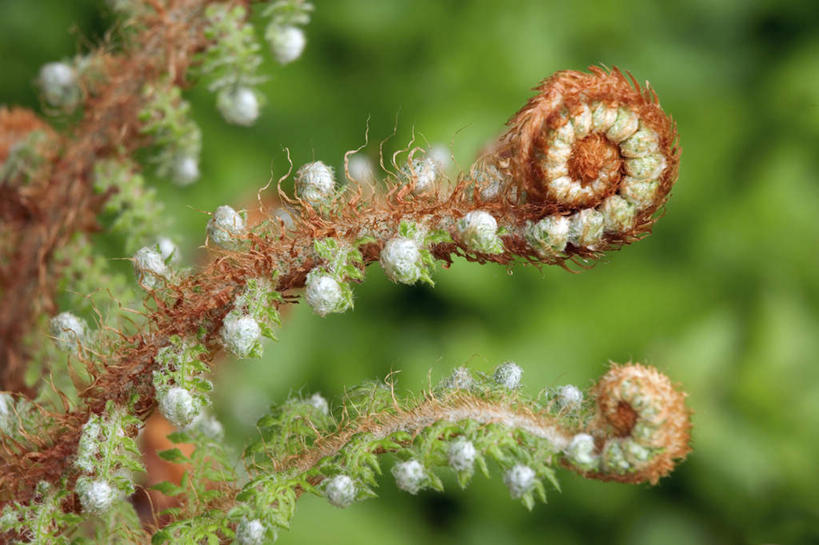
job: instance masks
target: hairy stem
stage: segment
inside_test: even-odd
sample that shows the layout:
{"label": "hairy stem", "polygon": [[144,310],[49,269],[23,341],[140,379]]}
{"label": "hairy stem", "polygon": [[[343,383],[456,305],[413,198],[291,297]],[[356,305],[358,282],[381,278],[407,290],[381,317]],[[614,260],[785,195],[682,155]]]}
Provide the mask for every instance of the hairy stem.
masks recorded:
{"label": "hairy stem", "polygon": [[108,53],[105,46],[91,55],[99,69],[98,80],[87,93],[82,120],[65,134],[55,136],[48,148],[59,151],[55,160],[44,165],[31,182],[9,181],[0,188],[4,203],[0,210],[3,238],[3,253],[0,268],[0,284],[3,288],[3,304],[0,310],[0,390],[31,392],[22,381],[28,357],[23,340],[35,317],[41,312],[54,313],[54,292],[60,266],[52,260],[56,251],[67,243],[76,231],[93,232],[99,229],[96,218],[110,194],[95,194],[93,179],[93,168],[100,158],[126,156],[149,142],[140,133],[141,123],[137,116],[145,104],[142,91],[145,84],[167,77],[183,84],[186,70],[194,54],[206,45],[203,31],[205,20],[200,14],[208,0],[168,0],[150,3],[129,24],[139,29],[121,53]]}
{"label": "hairy stem", "polygon": [[[253,519],[273,536],[276,528],[289,528],[295,502],[305,491],[324,497],[339,507],[373,496],[384,454],[395,455],[398,460],[392,470],[398,487],[413,494],[424,488],[443,489],[443,483],[438,474],[443,467],[454,471],[460,485],[465,487],[477,469],[489,476],[487,460],[501,468],[511,495],[531,508],[537,495],[545,501],[544,480],[558,486],[553,470],[557,464],[590,478],[634,483],[655,482],[689,453],[690,414],[684,403],[684,394],[672,386],[668,378],[652,368],[636,364],[614,365],[590,391],[591,402],[584,403],[582,393],[572,386],[549,389],[532,400],[519,389],[520,367],[506,362],[490,377],[460,367],[442,384],[420,397],[397,398],[392,384],[368,384],[349,396],[340,410],[341,420],[336,425],[323,399],[308,398],[288,400],[259,421],[260,439],[245,451],[251,479],[241,490],[224,490],[231,498],[219,497],[219,507],[195,518],[170,525],[158,541],[180,539],[193,527],[241,527]],[[512,366],[518,376],[509,382],[501,371]]]}

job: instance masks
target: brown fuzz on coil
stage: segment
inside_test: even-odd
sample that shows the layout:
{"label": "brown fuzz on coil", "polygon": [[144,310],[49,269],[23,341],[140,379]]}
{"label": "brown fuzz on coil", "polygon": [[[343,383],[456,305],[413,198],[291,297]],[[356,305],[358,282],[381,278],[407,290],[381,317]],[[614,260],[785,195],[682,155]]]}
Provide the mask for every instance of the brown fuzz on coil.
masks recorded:
{"label": "brown fuzz on coil", "polygon": [[[684,459],[690,451],[691,412],[685,405],[685,393],[675,388],[668,377],[652,367],[636,364],[615,365],[597,382],[592,391],[598,405],[598,417],[591,427],[595,430],[609,430],[612,436],[632,439],[643,446],[659,452],[645,463],[637,466],[635,471],[621,474],[608,472],[587,474],[588,477],[632,483],[647,482],[654,484],[672,471],[678,461]],[[639,422],[649,433],[638,436],[634,431]]]}
{"label": "brown fuzz on coil", "polygon": [[[536,87],[537,94],[509,121],[509,128],[496,149],[498,163],[519,190],[523,191],[527,203],[538,205],[542,210],[541,215],[568,215],[582,209],[600,207],[606,198],[619,194],[637,205],[633,225],[624,232],[609,236],[612,245],[633,240],[635,235],[647,232],[657,210],[664,204],[677,177],[680,153],[674,121],[661,109],[656,95],[647,83],[642,89],[631,75],[613,68],[610,72],[598,67],[590,67],[590,73],[561,70]],[[623,110],[635,114],[637,124],[626,127],[620,134],[612,133],[616,141],[624,134],[632,135],[637,129],[651,131],[656,135],[657,141],[651,152],[661,155],[664,160],[662,172],[655,176],[642,175],[653,183],[649,197],[631,198],[634,191],[623,191],[629,172],[627,160],[635,157],[624,155],[617,142],[589,122],[589,115],[594,112],[595,105],[603,105],[609,113]],[[607,129],[614,120],[601,116],[601,126]],[[566,178],[557,183],[552,180]]]}

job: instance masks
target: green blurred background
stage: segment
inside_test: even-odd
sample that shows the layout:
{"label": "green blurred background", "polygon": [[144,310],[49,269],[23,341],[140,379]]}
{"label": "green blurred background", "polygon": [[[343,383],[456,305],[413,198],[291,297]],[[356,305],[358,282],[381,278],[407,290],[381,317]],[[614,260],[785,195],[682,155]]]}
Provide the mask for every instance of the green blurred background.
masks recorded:
{"label": "green blurred background", "polygon": [[[479,478],[464,492],[451,479],[446,494],[399,495],[390,477],[384,477],[380,498],[340,511],[315,497],[301,500],[292,531],[281,534],[280,543],[386,544],[431,543],[613,543],[634,544],[819,543],[819,152],[819,8],[811,1],[693,0],[675,5],[642,0],[592,1],[318,0],[304,57],[285,69],[268,63],[267,104],[259,124],[247,130],[226,125],[215,111],[213,97],[199,88],[188,93],[205,134],[201,181],[184,189],[153,179],[175,220],[177,237],[190,261],[199,257],[207,217],[197,210],[248,203],[271,174],[285,171],[284,146],[291,148],[296,165],[315,158],[340,167],[344,151],[361,145],[368,116],[374,143],[389,135],[398,113],[400,144],[408,142],[413,127],[429,142],[450,146],[458,164],[465,166],[529,97],[531,86],[556,70],[603,64],[631,70],[639,81],[649,79],[678,125],[683,151],[679,183],[652,237],[605,258],[590,271],[574,275],[557,268],[479,266],[461,261],[436,274],[437,288],[392,286],[376,266],[357,290],[355,312],[321,319],[300,304],[287,316],[278,344],[267,346],[264,360],[223,364],[217,379],[217,408],[236,446],[254,434],[254,421],[269,405],[298,390],[338,397],[347,386],[400,369],[399,386],[418,389],[463,363],[485,371],[510,358],[524,367],[526,389],[568,383],[589,386],[612,360],[653,363],[686,388],[694,415],[693,454],[674,474],[655,487],[596,483],[561,471],[562,490],[530,513],[509,499],[499,476]],[[0,102],[38,106],[32,82],[41,63],[74,55],[78,44],[96,43],[113,20],[101,3],[88,0],[0,0]],[[120,257],[115,242],[98,239],[111,257]]]}

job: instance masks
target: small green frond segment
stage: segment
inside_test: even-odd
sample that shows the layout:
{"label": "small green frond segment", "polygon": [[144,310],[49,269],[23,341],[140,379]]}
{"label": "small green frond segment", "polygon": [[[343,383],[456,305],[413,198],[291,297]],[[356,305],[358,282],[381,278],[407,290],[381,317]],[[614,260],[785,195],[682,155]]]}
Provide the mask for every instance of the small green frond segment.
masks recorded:
{"label": "small green frond segment", "polygon": [[238,314],[251,316],[259,324],[262,335],[276,341],[274,330],[281,324],[279,314],[276,309],[283,301],[281,294],[275,289],[276,283],[276,275],[271,278],[252,278],[248,280],[245,287],[234,301],[234,306],[232,311]]}
{"label": "small green frond segment", "polygon": [[37,545],[68,545],[71,541],[65,530],[76,526],[82,520],[79,515],[64,512],[61,507],[61,503],[71,493],[62,482],[57,488],[44,481],[38,484],[33,500],[27,504],[21,504],[17,502],[7,504],[0,516],[0,532],[14,533],[20,538],[10,542],[14,544],[31,543]]}
{"label": "small green frond segment", "polygon": [[111,195],[106,202],[104,210],[104,217],[108,222],[110,231],[125,236],[124,247],[126,255],[131,255],[141,247],[153,243],[159,235],[166,231],[169,223],[162,204],[157,198],[156,190],[145,186],[144,180],[133,163],[128,160],[106,160],[96,163],[94,173],[94,187],[97,193],[103,194],[110,191]]}
{"label": "small green frond segment", "polygon": [[209,77],[210,82],[208,86],[210,91],[215,92],[225,89],[235,89],[242,86],[253,87],[266,79],[258,75],[258,69],[263,61],[259,52],[261,47],[255,37],[253,26],[246,21],[247,15],[246,8],[240,5],[212,4],[204,11],[209,24],[205,30],[205,35],[212,45],[202,54],[200,71]]}
{"label": "small green frond segment", "polygon": [[399,224],[398,235],[406,238],[413,239],[417,238],[419,234],[417,225],[413,222],[403,221]]}
{"label": "small green frond segment", "polygon": [[[137,292],[131,277],[127,277],[112,270],[111,261],[97,252],[86,234],[76,234],[72,240],[57,252],[55,258],[65,264],[57,289],[64,294],[65,302],[61,307],[71,309],[77,312],[87,313],[95,309],[101,313],[105,324],[115,326],[122,314],[118,304],[126,304],[137,299]],[[130,241],[131,235],[126,235]]]}
{"label": "small green frond segment", "polygon": [[7,392],[0,392],[0,448],[9,453],[16,453],[31,445],[31,438],[36,437],[38,433],[49,432],[54,424],[51,418],[38,409],[34,402],[21,395],[17,395]]}
{"label": "small green frond segment", "polygon": [[489,477],[491,466],[500,469],[512,497],[531,509],[537,500],[546,501],[546,485],[559,489],[554,470],[578,425],[592,418],[591,408],[579,403],[570,409],[560,406],[553,393],[533,399],[520,392],[517,385],[461,368],[434,389],[422,395],[397,397],[391,384],[371,382],[349,391],[338,411],[332,413],[312,398],[295,397],[274,408],[258,422],[259,438],[244,451],[251,478],[238,495],[232,518],[261,523],[268,537],[289,526],[296,499],[304,492],[326,497],[330,503],[341,508],[353,502],[376,496],[375,489],[384,471],[382,454],[391,454],[396,461],[391,471],[398,487],[413,494],[425,488],[443,491],[443,474],[451,470],[460,485],[466,487],[476,470]]}
{"label": "small green frond segment", "polygon": [[263,16],[271,18],[271,24],[279,25],[283,26],[288,25],[305,25],[309,23],[310,19],[310,13],[314,10],[314,6],[310,3],[304,0],[279,0],[268,5],[263,11]]}
{"label": "small green frond segment", "polygon": [[202,361],[201,356],[208,353],[204,345],[174,336],[170,340],[170,344],[157,352],[156,360],[158,369],[154,376],[154,384],[157,389],[173,386],[184,388],[204,395],[213,390],[213,383],[205,378],[209,370],[208,366]]}
{"label": "small green frond segment", "polygon": [[153,384],[156,391],[160,411],[170,422],[182,428],[191,425],[194,421],[210,403],[209,394],[213,389],[213,383],[207,378],[208,367],[201,357],[208,352],[203,344],[173,336],[169,344],[158,351],[156,358],[157,368],[153,373]]}
{"label": "small green frond segment", "polygon": [[184,184],[193,180],[184,180],[185,176],[180,174],[180,164],[185,159],[198,160],[201,149],[202,131],[188,116],[191,105],[182,98],[180,88],[169,83],[148,85],[142,90],[147,104],[140,113],[139,118],[142,124],[141,131],[152,138],[152,143],[156,151],[150,158],[156,166],[159,177],[171,177]]}
{"label": "small green frond segment", "polygon": [[257,426],[260,435],[259,439],[249,446],[245,453],[247,457],[253,457],[257,454],[264,454],[278,459],[298,454],[334,429],[334,421],[330,415],[308,399],[292,398],[280,406],[272,408],[270,413],[264,416],[258,421]]}
{"label": "small green frond segment", "polygon": [[134,494],[134,474],[145,471],[141,462],[141,454],[131,431],[141,426],[141,421],[109,400],[102,415],[91,414],[83,427],[78,446],[74,466],[79,472],[75,487],[84,511],[100,515],[106,514],[115,503],[114,499]]}
{"label": "small green frond segment", "polygon": [[318,257],[325,263],[326,271],[333,275],[338,282],[345,282],[349,280],[354,280],[358,281],[363,280],[364,276],[362,270],[363,258],[358,245],[352,246],[347,246],[333,238],[327,238],[314,241],[314,247],[315,251]]}
{"label": "small green frond segment", "polygon": [[195,448],[190,457],[186,456],[176,447],[159,453],[160,458],[173,463],[189,464],[180,485],[169,482],[158,483],[152,487],[166,495],[178,497],[180,507],[171,508],[162,513],[171,517],[174,522],[155,533],[152,538],[152,544],[171,543],[185,545],[196,545],[200,543],[221,543],[223,539],[233,536],[231,511],[221,508],[220,502],[236,493],[231,487],[238,477],[233,469],[236,465],[224,444],[221,428],[209,416],[210,422],[203,420],[189,429],[169,435],[169,439],[178,444],[193,444]]}

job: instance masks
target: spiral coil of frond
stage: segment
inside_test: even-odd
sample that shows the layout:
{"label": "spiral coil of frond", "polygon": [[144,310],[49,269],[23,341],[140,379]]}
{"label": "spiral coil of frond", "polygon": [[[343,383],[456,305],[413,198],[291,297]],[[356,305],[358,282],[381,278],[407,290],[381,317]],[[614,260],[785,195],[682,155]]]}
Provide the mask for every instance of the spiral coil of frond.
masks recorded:
{"label": "spiral coil of frond", "polygon": [[528,239],[544,258],[558,258],[563,251],[587,256],[632,242],[648,231],[677,178],[680,153],[674,121],[661,109],[656,95],[647,83],[643,89],[633,77],[615,68],[610,71],[591,66],[590,72],[564,71],[556,73],[537,87],[537,94],[509,122],[509,129],[487,156],[481,159],[485,169],[493,168],[508,182],[505,193],[507,200],[526,204],[534,210],[533,224],[528,229]]}

